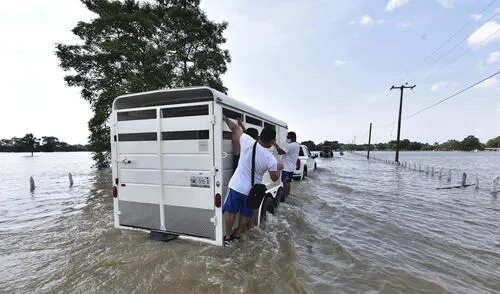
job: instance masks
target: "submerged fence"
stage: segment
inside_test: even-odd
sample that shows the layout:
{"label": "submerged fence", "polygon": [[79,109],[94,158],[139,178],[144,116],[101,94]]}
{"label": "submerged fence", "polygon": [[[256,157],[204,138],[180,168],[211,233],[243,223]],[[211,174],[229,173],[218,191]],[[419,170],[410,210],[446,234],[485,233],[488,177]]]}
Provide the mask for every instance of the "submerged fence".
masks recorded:
{"label": "submerged fence", "polygon": [[[35,181],[32,175],[29,180],[30,192],[34,192],[36,188]],[[70,173],[68,173],[69,185],[69,187],[73,187],[74,183],[72,174]]]}
{"label": "submerged fence", "polygon": [[[480,188],[479,178],[477,174],[473,176],[474,182],[468,182],[468,176],[466,172],[461,171],[458,169],[444,168],[441,166],[426,165],[426,166],[409,161],[402,161],[398,162],[391,160],[373,157],[373,152],[369,159],[391,165],[397,166],[401,168],[420,173],[441,179],[446,179],[446,183],[451,183],[455,171],[455,176],[460,177],[460,185],[441,187],[435,189],[447,189],[460,188],[472,186],[476,189]],[[487,185],[491,194],[495,196],[500,192],[500,176],[494,176],[491,181]],[[353,152],[349,152],[354,155],[366,157],[366,154]]]}

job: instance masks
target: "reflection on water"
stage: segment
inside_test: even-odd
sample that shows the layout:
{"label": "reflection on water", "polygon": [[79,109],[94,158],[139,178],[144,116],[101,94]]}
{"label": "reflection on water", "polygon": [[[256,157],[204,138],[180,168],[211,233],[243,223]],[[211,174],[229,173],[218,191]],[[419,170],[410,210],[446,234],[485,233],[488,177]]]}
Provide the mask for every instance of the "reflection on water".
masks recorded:
{"label": "reflection on water", "polygon": [[[69,153],[37,154],[32,158],[23,154],[0,154],[0,292],[86,292],[225,293],[241,292],[258,293],[359,293],[367,292],[399,293],[497,293],[500,288],[500,202],[488,193],[488,185],[482,189],[466,188],[447,190],[434,189],[448,184],[446,180],[349,154],[335,159],[318,159],[318,171],[307,180],[292,183],[292,194],[263,227],[252,231],[234,248],[220,248],[180,240],[170,243],[148,241],[144,233],[113,229],[110,171],[97,172],[90,167],[92,163],[88,153]],[[495,175],[500,175],[500,152],[463,153],[403,152],[400,159],[431,166],[441,166],[479,175],[483,183]],[[29,191],[29,178],[33,174],[37,187],[33,195]],[[373,156],[390,159],[392,154],[374,152]],[[73,174],[75,185],[69,188],[68,171]]]}

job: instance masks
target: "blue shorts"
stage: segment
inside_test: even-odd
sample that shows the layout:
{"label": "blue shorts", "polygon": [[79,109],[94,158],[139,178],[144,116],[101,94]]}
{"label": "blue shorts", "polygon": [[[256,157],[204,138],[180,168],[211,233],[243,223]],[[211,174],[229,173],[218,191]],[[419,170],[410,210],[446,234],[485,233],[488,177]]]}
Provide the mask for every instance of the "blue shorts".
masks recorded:
{"label": "blue shorts", "polygon": [[253,214],[253,210],[247,207],[247,200],[248,196],[238,192],[229,188],[226,199],[224,203],[223,210],[223,212],[227,212],[235,214],[239,212],[240,212],[240,214],[247,217],[251,217]]}
{"label": "blue shorts", "polygon": [[293,177],[293,172],[282,171],[281,179],[283,183],[290,183],[292,181]]}

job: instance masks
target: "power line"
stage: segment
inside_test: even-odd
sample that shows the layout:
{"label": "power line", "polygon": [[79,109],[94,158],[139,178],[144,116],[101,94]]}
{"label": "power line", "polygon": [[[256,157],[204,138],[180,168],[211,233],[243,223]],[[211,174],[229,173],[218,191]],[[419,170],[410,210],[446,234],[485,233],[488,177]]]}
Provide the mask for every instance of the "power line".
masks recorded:
{"label": "power line", "polygon": [[[444,42],[436,49],[430,53],[427,57],[414,68],[407,73],[405,77],[406,78],[407,76],[415,71],[421,66],[427,62],[430,58],[447,44],[457,35],[467,27],[473,22],[474,22],[474,19],[472,19],[464,25],[457,31],[454,33]],[[482,14],[485,11],[490,7],[496,2],[496,0],[492,0],[488,5],[481,10],[478,14]]]}
{"label": "power line", "polygon": [[[458,30],[454,33],[444,42],[436,49],[432,52],[421,62],[414,68],[406,74],[405,78],[410,74],[417,70],[420,66],[424,65],[427,61],[447,44],[456,36],[472,23],[475,21],[472,19],[464,25]],[[460,91],[454,94],[449,96],[442,100],[421,110],[411,114],[401,119],[405,120],[414,116],[422,112],[446,101],[458,95],[483,82],[495,76],[500,73],[500,71]],[[426,72],[433,67],[446,56],[469,38],[469,35],[458,43],[435,60],[436,61],[426,68],[420,71],[417,77]],[[470,49],[464,52],[451,61],[446,64],[445,67],[456,61],[462,57],[470,51]],[[493,5],[497,0],[492,0],[488,5],[478,12],[478,14],[481,14]],[[374,125],[373,128],[384,128],[390,126],[394,126],[396,119],[392,122],[379,126]],[[481,42],[480,46],[500,31],[500,28]],[[496,13],[487,20],[483,22],[483,25],[488,22],[499,14],[500,10],[499,9]],[[392,129],[390,137],[392,138]]]}
{"label": "power line", "polygon": [[[419,73],[415,78],[415,79],[419,77],[433,67],[438,63],[446,56],[454,50],[469,38],[469,36],[467,36],[454,46],[436,59],[433,63],[423,70],[419,72]],[[500,14],[500,10],[499,10],[492,16],[487,20],[483,22],[483,24],[488,22],[499,14]],[[496,34],[496,32],[493,34],[492,35]]]}
{"label": "power line", "polygon": [[[431,108],[448,100],[470,89],[477,85],[478,85],[487,80],[499,74],[500,74],[500,71],[497,72],[471,85],[447,97],[427,107],[409,115],[402,118],[402,120],[405,120],[417,115],[425,111],[426,110]],[[379,129],[391,126],[392,127],[394,123],[395,122],[391,122],[379,126],[375,125],[372,127],[375,129]]]}
{"label": "power line", "polygon": [[497,75],[500,74],[500,71],[497,71],[497,72],[473,84],[449,96],[433,104],[407,116],[402,119],[408,119],[427,110],[444,102],[478,85],[482,83],[487,80],[488,80]]}
{"label": "power line", "polygon": [[[445,69],[446,68],[451,64],[455,62],[467,54],[471,52],[470,48],[469,48],[444,65],[441,69]],[[497,30],[486,37],[478,46],[481,46],[485,44],[488,40],[494,36],[499,32],[500,32],[500,29]],[[429,77],[430,74],[425,77],[425,78]]]}

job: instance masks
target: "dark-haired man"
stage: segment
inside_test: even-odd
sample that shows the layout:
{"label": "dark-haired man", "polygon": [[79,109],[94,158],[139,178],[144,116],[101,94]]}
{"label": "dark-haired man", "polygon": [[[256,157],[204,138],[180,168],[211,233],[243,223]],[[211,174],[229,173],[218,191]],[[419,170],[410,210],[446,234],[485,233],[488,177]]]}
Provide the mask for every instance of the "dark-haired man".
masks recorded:
{"label": "dark-haired man", "polygon": [[[275,146],[278,152],[278,154],[283,155],[281,161],[284,166],[282,173],[282,181],[284,185],[284,193],[286,198],[290,194],[291,184],[290,184],[293,178],[293,174],[296,166],[296,162],[299,156],[300,148],[299,144],[296,141],[296,132],[288,132],[287,137],[287,144],[282,148],[275,143]],[[280,199],[280,201],[284,201],[284,199]]]}
{"label": "dark-haired man", "polygon": [[[225,214],[225,229],[224,244],[228,245],[234,240],[239,239],[241,234],[248,229],[249,222],[254,211],[247,206],[248,195],[252,187],[251,183],[252,169],[252,156],[254,144],[256,145],[255,160],[254,184],[262,183],[263,174],[268,171],[272,181],[278,181],[283,165],[278,163],[275,157],[268,149],[275,143],[276,133],[274,129],[266,126],[262,131],[257,141],[245,134],[240,126],[224,116],[224,120],[232,132],[232,136],[239,141],[241,150],[239,163],[228,185],[228,192],[224,203],[223,210]],[[232,235],[232,229],[235,215],[239,212],[241,217],[237,232]]]}

